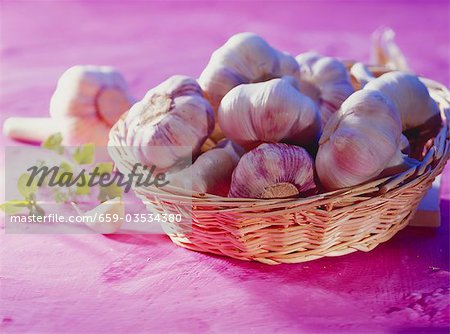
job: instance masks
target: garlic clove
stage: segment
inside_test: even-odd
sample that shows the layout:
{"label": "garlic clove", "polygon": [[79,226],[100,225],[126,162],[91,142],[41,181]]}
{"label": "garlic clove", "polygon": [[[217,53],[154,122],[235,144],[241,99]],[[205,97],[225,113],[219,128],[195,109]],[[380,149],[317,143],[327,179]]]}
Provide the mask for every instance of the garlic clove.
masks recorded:
{"label": "garlic clove", "polygon": [[[83,214],[85,224],[94,231],[103,234],[111,234],[117,232],[121,227],[123,223],[125,214],[124,205],[122,201],[118,196],[116,198],[108,200],[102,203],[95,208]],[[107,221],[110,217],[111,221]]]}
{"label": "garlic clove", "polygon": [[215,148],[200,155],[191,166],[176,173],[168,176],[170,185],[202,194],[208,193],[219,196],[226,196],[229,190],[232,173],[238,162],[236,151],[230,151],[231,147],[225,148]]}
{"label": "garlic clove", "polygon": [[301,92],[312,98],[315,102],[319,104],[322,122],[323,127],[334,112],[337,111],[345,99],[353,93],[354,89],[346,67],[343,63],[336,59],[331,57],[324,57],[314,52],[306,52],[308,53],[298,55],[296,59],[300,66],[299,83]]}
{"label": "garlic clove", "polygon": [[229,197],[256,198],[284,198],[300,196],[304,196],[316,192],[316,186],[314,180],[314,163],[312,159],[305,149],[296,146],[278,143],[274,144],[265,143],[243,155],[236,168],[233,172]]}
{"label": "garlic clove", "polygon": [[262,83],[246,84],[235,87],[222,99],[218,114],[218,121],[225,135],[239,145],[248,150],[253,148],[264,142],[283,142],[306,146],[314,145],[320,136],[321,128],[320,116],[317,105],[308,97],[300,93],[289,81],[282,79],[273,79]]}
{"label": "garlic clove", "polygon": [[392,101],[380,92],[371,90],[361,90],[354,93],[342,104],[341,108],[330,120],[324,129],[316,159],[316,170],[321,183],[326,190],[333,190],[353,186],[370,180],[380,175],[382,171],[390,166],[391,161],[400,151],[401,124],[398,112]]}
{"label": "garlic clove", "polygon": [[[204,98],[202,90],[195,80],[186,76],[176,75],[147,92],[143,99],[135,104],[128,113],[125,120],[126,133],[126,144],[133,149],[137,161],[147,165],[154,165],[163,171],[172,167],[183,166],[186,162],[200,153],[201,147],[212,131],[214,126],[214,114],[208,101]],[[159,150],[154,150],[155,146],[164,148],[164,154]]]}

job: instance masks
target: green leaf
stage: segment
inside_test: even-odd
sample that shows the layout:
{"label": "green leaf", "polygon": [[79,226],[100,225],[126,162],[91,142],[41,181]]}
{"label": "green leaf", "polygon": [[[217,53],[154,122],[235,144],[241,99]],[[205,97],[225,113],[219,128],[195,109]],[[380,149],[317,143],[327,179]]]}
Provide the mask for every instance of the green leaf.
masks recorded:
{"label": "green leaf", "polygon": [[54,151],[61,155],[64,151],[64,149],[61,144],[63,139],[62,134],[58,132],[50,136],[43,142],[41,146],[49,150]]}
{"label": "green leaf", "polygon": [[111,174],[113,170],[113,163],[111,162],[100,162],[102,163],[97,163],[95,167],[93,168],[98,168],[98,173],[99,175],[106,174]]}
{"label": "green leaf", "polygon": [[31,176],[27,174],[23,174],[19,177],[18,182],[18,189],[21,195],[25,198],[30,198],[30,195],[35,194],[37,187],[38,179],[34,178],[29,186],[27,184]]}
{"label": "green leaf", "polygon": [[59,166],[59,171],[62,173],[67,172],[72,173],[73,171],[72,165],[69,163],[65,161],[63,161]]}
{"label": "green leaf", "polygon": [[90,188],[88,184],[87,183],[82,186],[77,185],[75,193],[77,194],[75,195],[88,195],[90,192]]}
{"label": "green leaf", "polygon": [[5,212],[6,214],[13,215],[19,213],[28,205],[28,201],[22,200],[10,200],[0,205],[0,210]]}
{"label": "green leaf", "polygon": [[62,203],[67,202],[69,198],[68,194],[59,190],[56,190],[52,192],[53,194],[53,199],[54,199],[56,203]]}
{"label": "green leaf", "polygon": [[90,143],[82,145],[76,149],[72,156],[75,162],[76,162],[81,165],[86,164],[91,164],[93,160],[94,156],[95,148],[94,144]]}
{"label": "green leaf", "polygon": [[98,196],[98,200],[101,202],[118,197],[122,197],[123,189],[114,183],[108,186],[100,187],[100,191]]}

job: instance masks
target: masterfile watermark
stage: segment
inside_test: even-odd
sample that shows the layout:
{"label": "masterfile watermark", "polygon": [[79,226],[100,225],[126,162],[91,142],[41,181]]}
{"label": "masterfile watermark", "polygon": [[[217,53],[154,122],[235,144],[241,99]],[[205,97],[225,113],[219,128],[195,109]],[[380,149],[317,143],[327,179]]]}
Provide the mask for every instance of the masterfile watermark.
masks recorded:
{"label": "masterfile watermark", "polygon": [[[155,173],[158,168],[154,165],[149,167],[137,162],[129,174],[113,173],[100,173],[100,167],[96,167],[90,172],[85,169],[81,169],[77,174],[68,171],[64,171],[60,166],[32,166],[27,169],[30,174],[26,186],[29,187],[37,180],[36,184],[39,188],[44,184],[49,187],[70,187],[74,186],[83,187],[96,187],[94,186],[107,187],[114,184],[123,188],[123,192],[129,192],[132,186],[143,186],[148,187],[153,186],[160,188],[169,184],[170,182],[166,177],[166,173],[161,172]],[[137,172],[139,168],[141,171]]]}

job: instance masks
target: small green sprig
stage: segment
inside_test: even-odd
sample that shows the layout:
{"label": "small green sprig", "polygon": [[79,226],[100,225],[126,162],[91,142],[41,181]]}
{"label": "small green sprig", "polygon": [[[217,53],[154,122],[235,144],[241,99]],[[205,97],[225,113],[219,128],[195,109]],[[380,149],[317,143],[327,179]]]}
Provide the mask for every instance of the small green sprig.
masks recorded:
{"label": "small green sprig", "polygon": [[[89,166],[93,164],[95,153],[95,145],[90,143],[81,145],[75,149],[73,153],[68,154],[62,145],[63,138],[61,133],[56,133],[47,138],[40,147],[54,152],[59,155],[67,157],[67,161],[62,161],[59,165],[58,173],[56,175],[56,179],[60,180],[66,176],[71,174],[81,166],[85,169]],[[45,213],[42,207],[38,205],[36,194],[39,188],[48,185],[48,180],[44,180],[42,184],[38,185],[38,181],[35,179],[29,184],[30,174],[23,174],[19,177],[17,185],[18,190],[23,199],[8,201],[0,205],[0,209],[6,213],[12,215],[22,213],[27,209],[30,215],[44,215]],[[91,190],[86,181],[82,186],[77,183],[73,189],[68,187],[66,192],[58,188],[51,188],[50,191],[56,203],[73,202],[77,202],[79,197],[89,195]],[[99,193],[97,198],[101,203],[111,198],[122,197],[123,189],[115,184],[107,186],[99,186]],[[101,162],[91,166],[92,170],[97,169],[99,175],[113,172],[113,164],[110,162]],[[40,167],[45,166],[45,161],[38,161],[36,165]]]}

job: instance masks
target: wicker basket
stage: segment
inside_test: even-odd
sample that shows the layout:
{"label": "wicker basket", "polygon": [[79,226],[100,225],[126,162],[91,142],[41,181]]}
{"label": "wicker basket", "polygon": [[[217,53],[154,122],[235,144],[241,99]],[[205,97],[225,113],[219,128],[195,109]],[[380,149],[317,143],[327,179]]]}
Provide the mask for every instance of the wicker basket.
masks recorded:
{"label": "wicker basket", "polygon": [[[359,250],[370,251],[380,243],[386,241],[407,225],[422,198],[431,185],[436,176],[441,173],[450,154],[449,122],[450,116],[450,93],[443,85],[427,79],[423,79],[434,99],[438,102],[444,118],[443,126],[434,140],[434,144],[419,165],[401,174],[376,180],[362,185],[301,199],[280,199],[264,200],[225,198],[207,194],[197,194],[193,196],[176,192],[138,187],[134,188],[135,194],[142,199],[150,212],[169,213],[179,213],[187,219],[193,219],[190,231],[184,232],[177,223],[168,224],[165,228],[166,232],[175,244],[192,250],[228,256],[237,259],[258,261],[266,264],[295,263],[317,259],[326,256],[339,256]],[[125,130],[122,119],[113,128],[110,134],[110,153],[121,172],[128,174],[135,162],[133,156],[125,148],[124,140]]]}

